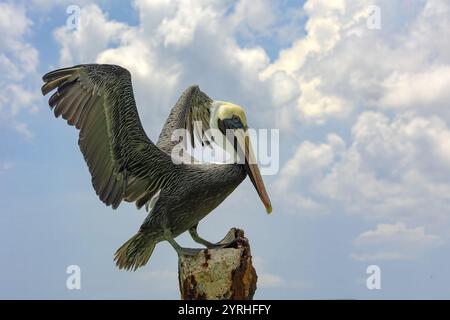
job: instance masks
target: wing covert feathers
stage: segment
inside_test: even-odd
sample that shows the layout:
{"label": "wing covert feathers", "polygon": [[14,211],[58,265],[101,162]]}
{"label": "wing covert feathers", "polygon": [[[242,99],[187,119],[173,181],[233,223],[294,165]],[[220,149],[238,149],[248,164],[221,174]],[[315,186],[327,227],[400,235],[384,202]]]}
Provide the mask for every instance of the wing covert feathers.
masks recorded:
{"label": "wing covert feathers", "polygon": [[60,69],[50,72],[43,76],[42,94],[46,95],[53,90],[57,89],[49,99],[49,104],[57,118],[61,116],[69,124],[79,129],[79,146],[91,173],[93,186],[100,199],[107,205],[117,209],[122,200],[137,202],[139,208],[145,204],[143,199],[150,199],[158,190],[162,188],[174,169],[169,156],[157,148],[147,136],[141,124],[135,103],[132,87],[130,73],[124,68],[113,65],[107,65],[89,64]]}

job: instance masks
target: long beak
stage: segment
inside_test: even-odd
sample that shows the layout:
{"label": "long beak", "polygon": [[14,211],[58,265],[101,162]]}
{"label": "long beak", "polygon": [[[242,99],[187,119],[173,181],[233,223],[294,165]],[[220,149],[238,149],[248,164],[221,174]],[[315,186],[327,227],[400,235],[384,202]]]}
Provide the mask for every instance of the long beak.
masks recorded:
{"label": "long beak", "polygon": [[[240,149],[244,149],[245,162],[245,166],[248,174],[259,196],[265,207],[268,214],[272,213],[272,206],[263,181],[260,172],[253,150],[248,134],[244,133],[240,130],[236,130],[236,133],[241,131],[237,138],[237,143]],[[242,148],[242,143],[244,142],[245,146],[246,147]]]}

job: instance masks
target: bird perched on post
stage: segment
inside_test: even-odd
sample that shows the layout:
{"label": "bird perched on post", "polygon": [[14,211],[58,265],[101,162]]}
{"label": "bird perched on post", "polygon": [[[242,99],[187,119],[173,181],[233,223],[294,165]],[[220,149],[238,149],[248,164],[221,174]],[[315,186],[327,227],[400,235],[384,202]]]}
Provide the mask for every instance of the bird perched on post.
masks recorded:
{"label": "bird perched on post", "polygon": [[[118,65],[86,64],[52,71],[43,76],[42,94],[58,89],[48,101],[56,117],[62,116],[68,123],[79,130],[79,146],[90,171],[93,186],[101,201],[115,210],[122,201],[135,202],[138,210],[145,205],[149,212],[139,231],[116,251],[115,260],[119,268],[135,270],[146,264],[158,242],[167,240],[179,254],[196,254],[199,249],[183,248],[173,239],[187,230],[195,241],[209,248],[224,245],[210,243],[197,235],[197,224],[214,209],[249,175],[268,213],[272,210],[271,205],[254,156],[248,135],[246,115],[241,107],[231,103],[212,100],[195,85],[186,89],[171,111],[156,145],[147,137],[140,121],[134,98],[130,73]],[[215,129],[243,160],[225,164],[202,163],[196,164],[174,161],[172,152],[180,140],[172,140],[172,134],[179,129],[187,129],[188,135],[184,137],[183,143],[190,141],[193,145],[195,133],[204,143],[212,143],[218,136],[208,137],[203,130]],[[226,133],[231,130],[233,134],[231,139]],[[197,126],[199,122],[202,127],[198,133]]]}

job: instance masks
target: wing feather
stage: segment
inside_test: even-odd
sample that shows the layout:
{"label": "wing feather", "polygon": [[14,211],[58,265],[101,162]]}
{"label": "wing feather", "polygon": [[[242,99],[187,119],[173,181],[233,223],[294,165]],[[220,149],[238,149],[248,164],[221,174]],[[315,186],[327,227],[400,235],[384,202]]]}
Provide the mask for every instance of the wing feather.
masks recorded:
{"label": "wing feather", "polygon": [[45,95],[55,89],[58,90],[49,98],[49,105],[54,111],[55,116],[64,118],[69,124],[79,129],[79,138],[78,143],[92,177],[92,184],[99,198],[106,204],[116,208],[120,205],[122,200],[135,202],[139,208],[145,204],[144,200],[149,199],[167,185],[172,177],[173,170],[179,170],[172,162],[169,156],[153,144],[147,136],[141,124],[133,95],[130,73],[126,69],[113,65],[107,65],[89,64],[60,69],[50,72],[43,76],[42,93]]}
{"label": "wing feather", "polygon": [[186,89],[172,109],[160,134],[157,146],[161,149],[170,154],[172,150],[180,141],[172,141],[172,133],[178,129],[186,129],[188,136],[183,138],[185,143],[189,142],[193,148],[195,145],[195,137],[203,144],[211,145],[210,137],[205,134],[206,131],[210,129],[209,118],[210,120],[211,106],[213,100],[200,90],[199,86],[194,85]]}

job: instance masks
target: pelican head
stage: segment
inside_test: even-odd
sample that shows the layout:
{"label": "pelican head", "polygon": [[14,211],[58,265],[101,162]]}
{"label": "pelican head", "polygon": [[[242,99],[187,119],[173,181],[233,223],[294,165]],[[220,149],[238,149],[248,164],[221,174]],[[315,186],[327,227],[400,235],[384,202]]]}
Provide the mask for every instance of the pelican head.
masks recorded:
{"label": "pelican head", "polygon": [[[248,132],[247,118],[243,108],[240,106],[228,102],[220,101],[214,101],[212,104],[210,120],[210,128],[218,129],[225,138],[224,140],[227,145],[226,150],[233,150],[237,155],[238,160],[240,155],[243,155],[243,162],[248,175],[250,178],[258,194],[266,209],[267,213],[271,213],[272,209],[271,203],[261,176],[257,161],[255,157]],[[231,149],[227,148],[231,146]]]}

